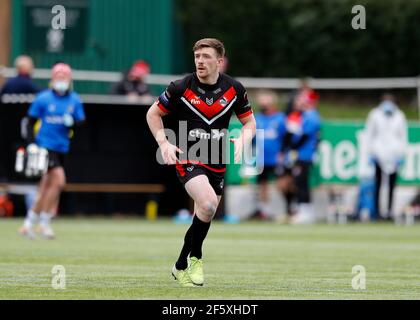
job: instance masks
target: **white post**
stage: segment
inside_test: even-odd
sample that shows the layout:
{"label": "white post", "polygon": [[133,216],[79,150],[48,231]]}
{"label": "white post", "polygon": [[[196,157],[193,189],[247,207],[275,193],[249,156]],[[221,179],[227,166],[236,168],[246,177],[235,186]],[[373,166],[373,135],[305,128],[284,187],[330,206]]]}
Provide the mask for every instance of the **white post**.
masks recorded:
{"label": "white post", "polygon": [[420,121],[420,76],[418,76],[417,79],[417,101],[418,105],[419,119]]}

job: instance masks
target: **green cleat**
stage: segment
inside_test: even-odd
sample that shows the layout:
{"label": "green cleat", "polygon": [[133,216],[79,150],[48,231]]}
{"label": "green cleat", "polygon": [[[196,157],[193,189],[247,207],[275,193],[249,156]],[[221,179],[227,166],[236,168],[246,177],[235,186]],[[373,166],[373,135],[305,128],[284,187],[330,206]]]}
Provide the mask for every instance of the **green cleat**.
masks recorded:
{"label": "green cleat", "polygon": [[194,285],[191,280],[186,270],[180,270],[176,269],[175,264],[172,269],[172,275],[177,282],[182,286],[187,287],[193,287]]}
{"label": "green cleat", "polygon": [[202,286],[204,282],[203,266],[203,262],[202,259],[199,259],[195,257],[191,257],[190,260],[190,264],[187,270],[188,270],[188,274],[193,284],[198,286]]}

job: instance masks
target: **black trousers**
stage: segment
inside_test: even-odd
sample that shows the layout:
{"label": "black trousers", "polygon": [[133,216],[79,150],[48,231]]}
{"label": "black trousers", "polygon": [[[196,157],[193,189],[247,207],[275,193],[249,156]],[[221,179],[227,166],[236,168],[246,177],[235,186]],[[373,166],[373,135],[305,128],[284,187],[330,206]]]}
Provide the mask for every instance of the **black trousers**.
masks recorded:
{"label": "black trousers", "polygon": [[[380,193],[383,175],[387,175],[386,174],[381,168],[378,162],[375,162],[375,216],[377,220],[381,217],[380,210]],[[388,202],[387,211],[387,215],[391,214],[392,207],[393,201],[394,188],[395,188],[397,177],[397,172],[388,175],[389,187]]]}

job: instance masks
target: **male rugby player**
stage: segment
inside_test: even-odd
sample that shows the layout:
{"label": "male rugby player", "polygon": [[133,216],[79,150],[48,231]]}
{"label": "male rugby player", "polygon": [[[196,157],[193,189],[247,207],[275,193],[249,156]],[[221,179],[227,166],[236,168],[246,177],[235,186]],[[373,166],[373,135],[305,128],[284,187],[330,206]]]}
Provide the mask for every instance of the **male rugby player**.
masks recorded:
{"label": "male rugby player", "polygon": [[[178,259],[172,269],[172,275],[183,286],[202,286],[204,282],[202,252],[202,245],[214,216],[222,195],[226,162],[223,159],[226,143],[227,129],[233,111],[243,125],[240,136],[235,139],[230,139],[234,146],[235,162],[240,162],[243,148],[251,143],[256,129],[256,125],[252,110],[244,87],[237,81],[220,71],[223,62],[225,51],[223,43],[216,39],[206,38],[196,42],[193,49],[196,72],[170,84],[148,111],[147,119],[150,129],[158,144],[165,164],[170,165],[175,165],[177,173],[179,179],[194,202],[194,216],[192,224],[185,235],[183,246]],[[171,113],[179,122],[180,128],[186,127],[188,137],[185,142],[178,133],[176,142],[170,142],[165,135],[162,117]],[[203,140],[218,146],[207,153],[200,149],[200,155],[193,151],[192,147]]]}

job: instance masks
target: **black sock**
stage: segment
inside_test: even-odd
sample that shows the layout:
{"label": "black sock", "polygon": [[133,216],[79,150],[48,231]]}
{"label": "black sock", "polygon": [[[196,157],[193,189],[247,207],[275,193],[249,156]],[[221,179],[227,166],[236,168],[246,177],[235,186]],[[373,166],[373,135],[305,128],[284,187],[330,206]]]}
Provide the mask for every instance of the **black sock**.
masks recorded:
{"label": "black sock", "polygon": [[188,266],[187,258],[191,250],[192,238],[192,233],[193,225],[191,225],[187,231],[184,238],[184,244],[178,259],[176,263],[176,269],[179,270],[185,270]]}
{"label": "black sock", "polygon": [[288,192],[285,194],[286,204],[286,211],[289,216],[292,215],[292,209],[291,204],[292,206],[293,196],[294,196],[292,192]]}
{"label": "black sock", "polygon": [[201,221],[196,214],[193,219],[192,228],[192,243],[190,257],[195,257],[199,259],[203,258],[202,257],[202,245],[210,227],[211,222],[205,222]]}

